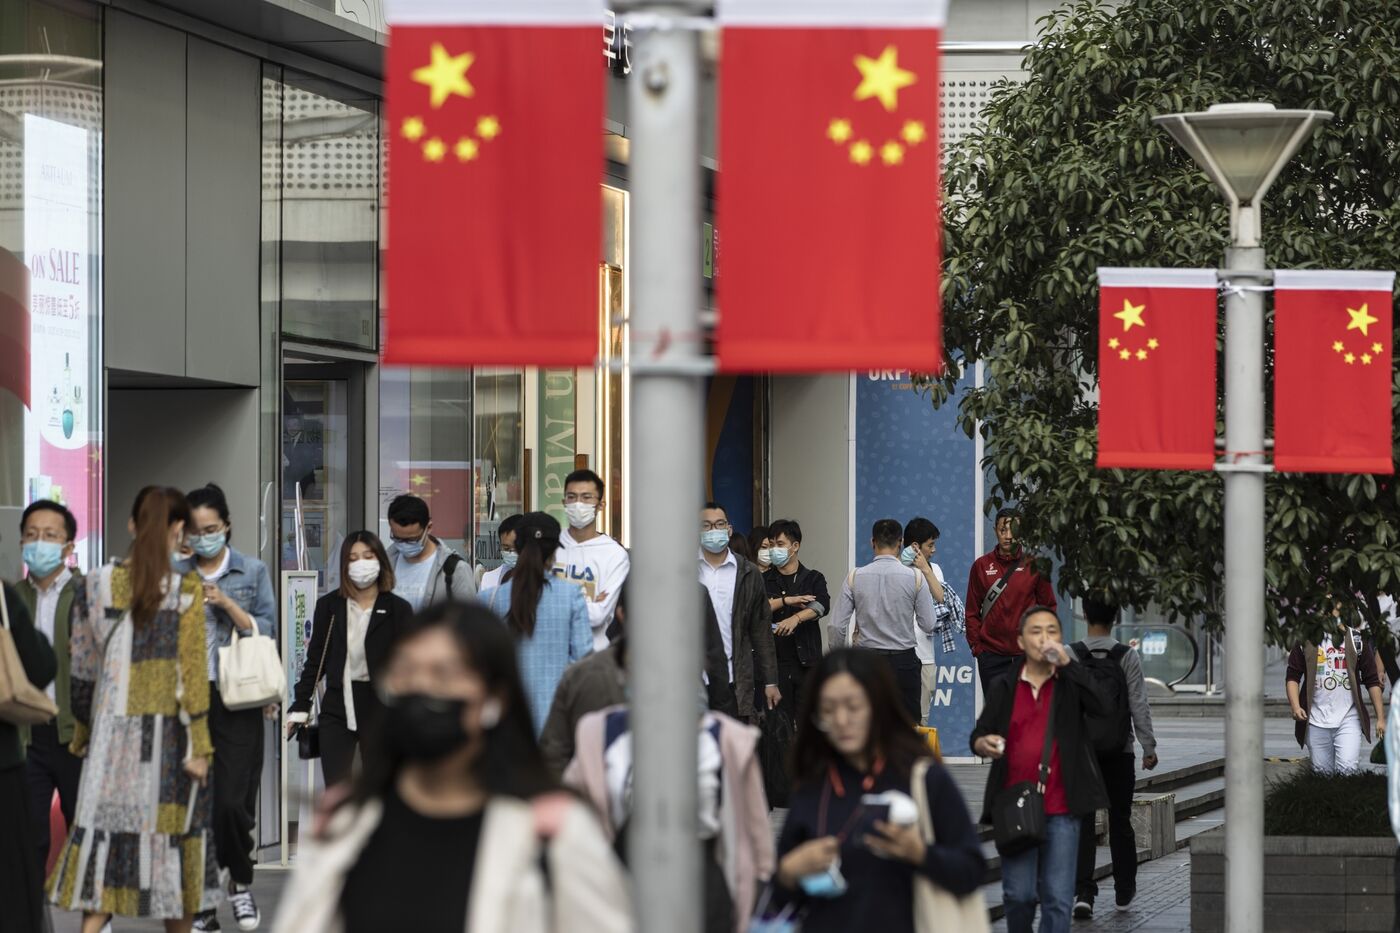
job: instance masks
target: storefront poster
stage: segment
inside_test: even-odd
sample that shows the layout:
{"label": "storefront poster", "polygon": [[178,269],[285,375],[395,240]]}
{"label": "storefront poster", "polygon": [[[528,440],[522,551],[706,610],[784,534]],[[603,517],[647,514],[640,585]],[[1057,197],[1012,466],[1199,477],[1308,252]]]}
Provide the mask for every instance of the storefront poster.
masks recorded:
{"label": "storefront poster", "polygon": [[318,597],[318,573],[314,571],[283,571],[281,575],[281,591],[283,595],[281,630],[284,634],[283,657],[289,684],[295,684],[301,674],[310,642],[314,607]]}
{"label": "storefront poster", "polygon": [[[935,410],[926,392],[918,390],[909,371],[877,371],[856,373],[856,448],[855,481],[857,564],[871,561],[870,528],[880,518],[892,518],[904,524],[917,515],[930,519],[940,530],[935,557],[949,584],[965,597],[969,569],[976,555],[975,523],[981,507],[976,500],[976,445],[957,425],[955,403]],[[939,729],[941,747],[948,758],[969,757],[968,742],[975,721],[977,697],[974,661],[964,635],[958,634],[954,651],[945,653],[936,638],[937,667],[929,723]]]}
{"label": "storefront poster", "polygon": [[551,515],[567,527],[563,504],[565,479],[574,469],[576,449],[576,405],[577,371],[570,369],[540,369],[539,374],[539,443],[540,453],[538,458],[535,508]]}

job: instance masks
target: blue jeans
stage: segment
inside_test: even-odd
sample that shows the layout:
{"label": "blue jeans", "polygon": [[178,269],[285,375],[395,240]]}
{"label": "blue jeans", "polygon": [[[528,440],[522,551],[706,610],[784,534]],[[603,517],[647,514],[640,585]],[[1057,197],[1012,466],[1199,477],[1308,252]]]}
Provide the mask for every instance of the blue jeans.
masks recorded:
{"label": "blue jeans", "polygon": [[1055,815],[1047,817],[1047,841],[1036,848],[1002,860],[1003,891],[1008,933],[1031,933],[1038,900],[1041,910],[1039,933],[1067,933],[1070,929],[1075,887],[1080,820],[1072,815]]}

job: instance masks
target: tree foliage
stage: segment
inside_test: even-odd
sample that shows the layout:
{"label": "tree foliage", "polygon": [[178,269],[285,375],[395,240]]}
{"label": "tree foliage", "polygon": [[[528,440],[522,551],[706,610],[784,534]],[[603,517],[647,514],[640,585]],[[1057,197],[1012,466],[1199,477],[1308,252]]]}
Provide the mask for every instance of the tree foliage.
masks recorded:
{"label": "tree foliage", "polygon": [[[1400,237],[1395,202],[1400,176],[1400,1],[1372,0],[1128,0],[1114,7],[1092,0],[1076,0],[1043,19],[1041,36],[1025,58],[1026,81],[1002,83],[984,111],[984,122],[950,152],[946,177],[945,327],[947,344],[984,367],[984,385],[958,400],[964,429],[982,431],[991,479],[989,509],[1014,500],[1024,508],[1023,538],[1062,560],[1057,586],[1071,595],[1104,590],[1125,605],[1155,604],[1174,618],[1203,617],[1211,627],[1222,624],[1222,482],[1218,473],[1095,469],[1097,364],[1097,266],[1216,267],[1228,241],[1228,208],[1211,183],[1150,117],[1232,101],[1270,101],[1280,107],[1326,109],[1336,114],[1286,167],[1264,203],[1264,241],[1269,265],[1278,268],[1400,269]],[[1267,480],[1268,635],[1279,644],[1317,632],[1337,598],[1347,616],[1378,620],[1375,595],[1400,590],[1400,489],[1389,477],[1277,474]],[[934,389],[935,404],[948,402],[957,374],[955,366]]]}

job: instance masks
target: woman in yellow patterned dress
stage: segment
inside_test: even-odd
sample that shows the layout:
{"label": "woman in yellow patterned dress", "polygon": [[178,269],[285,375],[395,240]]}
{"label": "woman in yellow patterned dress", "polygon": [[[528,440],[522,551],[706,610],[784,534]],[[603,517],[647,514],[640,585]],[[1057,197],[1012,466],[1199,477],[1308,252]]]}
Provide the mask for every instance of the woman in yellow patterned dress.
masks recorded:
{"label": "woman in yellow patterned dress", "polygon": [[181,492],[167,487],[146,487],[137,496],[129,526],[134,540],[126,559],[89,576],[85,610],[72,632],[72,703],[77,725],[71,749],[85,758],[74,825],[49,882],[50,901],[63,909],[84,910],[83,933],[96,933],[112,914],[165,920],[166,931],[189,931],[195,912],[216,906],[222,890],[211,830],[212,795],[206,785],[212,749],[207,720],[209,704],[202,587],[197,573],[181,576],[170,569],[190,519],[190,508]]}

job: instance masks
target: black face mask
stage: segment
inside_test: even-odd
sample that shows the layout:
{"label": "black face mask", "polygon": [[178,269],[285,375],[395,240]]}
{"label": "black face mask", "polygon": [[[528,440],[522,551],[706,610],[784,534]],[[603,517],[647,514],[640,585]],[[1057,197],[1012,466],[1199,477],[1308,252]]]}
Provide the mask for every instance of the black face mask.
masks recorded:
{"label": "black face mask", "polygon": [[387,726],[389,743],[403,757],[410,760],[427,761],[438,759],[459,749],[468,741],[469,737],[463,725],[463,715],[466,704],[464,700],[438,697],[414,693],[387,698]]}

